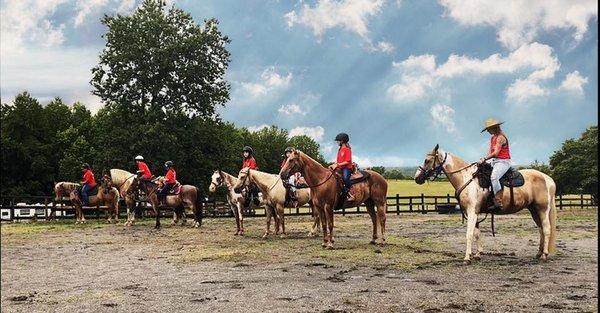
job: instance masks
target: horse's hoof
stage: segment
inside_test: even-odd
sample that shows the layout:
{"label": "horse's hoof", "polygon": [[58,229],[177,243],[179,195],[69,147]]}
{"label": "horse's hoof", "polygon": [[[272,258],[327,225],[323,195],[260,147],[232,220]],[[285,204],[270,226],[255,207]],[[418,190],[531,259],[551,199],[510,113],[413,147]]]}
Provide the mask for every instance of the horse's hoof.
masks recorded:
{"label": "horse's hoof", "polygon": [[287,238],[287,234],[282,234],[278,236],[281,238]]}
{"label": "horse's hoof", "polygon": [[481,260],[481,256],[479,255],[474,255],[473,257],[473,261],[474,260],[478,261]]}
{"label": "horse's hoof", "polygon": [[265,235],[264,233],[262,237],[260,238],[265,239],[268,237],[268,236],[269,235],[265,233]]}
{"label": "horse's hoof", "polygon": [[200,227],[200,223],[199,222],[195,222],[194,226],[195,228],[199,228]]}
{"label": "horse's hoof", "polygon": [[468,260],[464,260],[463,263],[465,265],[470,265],[471,264],[471,260],[470,259]]}
{"label": "horse's hoof", "polygon": [[375,239],[372,239],[369,243],[369,244],[374,245],[378,244],[377,243]]}
{"label": "horse's hoof", "polygon": [[324,242],[320,245],[324,248],[327,246],[327,243]]}
{"label": "horse's hoof", "polygon": [[329,250],[333,250],[334,248],[333,244],[331,243],[330,243],[326,245],[326,249]]}
{"label": "horse's hoof", "polygon": [[538,259],[542,262],[547,262],[548,258],[547,259],[547,254],[544,254]]}

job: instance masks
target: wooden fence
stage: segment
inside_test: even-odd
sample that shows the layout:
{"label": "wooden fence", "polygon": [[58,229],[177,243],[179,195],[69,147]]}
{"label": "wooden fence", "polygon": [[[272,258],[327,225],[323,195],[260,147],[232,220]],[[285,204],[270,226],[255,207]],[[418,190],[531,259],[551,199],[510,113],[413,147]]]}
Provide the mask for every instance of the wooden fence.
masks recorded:
{"label": "wooden fence", "polygon": [[[0,212],[2,221],[9,221],[23,219],[47,219],[52,209],[57,212],[57,218],[74,218],[74,208],[65,203],[55,203],[53,197],[49,196],[23,197],[8,197],[2,196],[0,200]],[[455,198],[449,194],[438,196],[428,195],[404,196],[396,195],[387,197],[387,214],[414,213],[420,213],[425,214],[434,212],[439,213],[448,213],[459,212],[458,204]],[[573,208],[598,208],[591,195],[560,195],[556,197],[556,205],[558,209]],[[223,200],[213,199],[204,199],[204,217],[228,217],[233,215]],[[106,207],[84,207],[84,213],[86,217],[99,218],[105,214],[101,211],[106,211]],[[296,208],[286,208],[285,215],[308,215],[312,214],[308,206]],[[352,214],[362,214],[367,213],[366,207],[361,206],[353,208],[347,208],[334,212],[341,215]],[[150,206],[145,202],[138,203],[139,212],[144,216],[151,216],[153,212]],[[245,216],[265,216],[264,207],[245,212]],[[161,213],[166,216],[172,214],[172,208],[162,208]],[[125,205],[121,203],[119,213],[119,217],[124,217]]]}

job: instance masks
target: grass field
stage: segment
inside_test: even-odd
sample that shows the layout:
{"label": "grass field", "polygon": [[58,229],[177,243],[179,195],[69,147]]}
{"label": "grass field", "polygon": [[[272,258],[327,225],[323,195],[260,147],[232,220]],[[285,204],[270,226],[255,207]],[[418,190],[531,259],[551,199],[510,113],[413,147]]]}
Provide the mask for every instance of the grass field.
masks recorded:
{"label": "grass field", "polygon": [[397,194],[406,196],[411,195],[416,196],[422,193],[426,195],[444,195],[448,194],[453,195],[454,193],[454,189],[451,184],[447,181],[441,181],[427,182],[422,185],[415,184],[414,180],[388,180],[388,196],[393,196]]}

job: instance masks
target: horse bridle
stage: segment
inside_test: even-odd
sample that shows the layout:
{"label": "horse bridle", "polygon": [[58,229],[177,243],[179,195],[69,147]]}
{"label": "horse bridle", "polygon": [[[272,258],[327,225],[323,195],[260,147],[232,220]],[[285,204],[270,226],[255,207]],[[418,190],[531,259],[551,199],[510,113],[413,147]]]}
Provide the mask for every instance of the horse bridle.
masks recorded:
{"label": "horse bridle", "polygon": [[443,167],[447,159],[448,154],[446,151],[442,162],[438,165],[436,167],[436,162],[438,159],[438,152],[434,153],[436,154],[428,154],[428,156],[432,156],[434,157],[433,166],[431,169],[426,169],[420,165],[419,168],[424,174],[425,179],[430,179],[430,181],[434,181],[441,174],[443,170]]}

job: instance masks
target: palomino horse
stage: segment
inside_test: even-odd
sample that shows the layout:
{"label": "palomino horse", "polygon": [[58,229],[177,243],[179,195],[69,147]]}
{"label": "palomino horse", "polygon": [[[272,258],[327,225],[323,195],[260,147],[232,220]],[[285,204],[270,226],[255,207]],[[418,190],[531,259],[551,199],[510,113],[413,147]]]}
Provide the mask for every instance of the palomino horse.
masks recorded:
{"label": "palomino horse", "polygon": [[[61,207],[64,206],[65,201],[64,197],[68,199],[66,201],[70,202],[69,196],[71,192],[82,186],[78,183],[70,182],[59,182],[55,184],[54,189],[55,198],[54,201],[55,204],[61,204]],[[56,212],[53,205],[50,215],[47,218],[47,220],[52,220],[55,218]]]}
{"label": "palomino horse", "polygon": [[[464,260],[467,265],[471,260],[473,240],[477,246],[477,251],[473,258],[480,259],[482,248],[479,229],[477,221],[478,214],[486,209],[487,198],[491,195],[489,190],[480,188],[477,178],[473,176],[477,169],[475,163],[469,164],[453,154],[442,151],[437,144],[434,149],[426,155],[423,166],[418,169],[415,175],[415,183],[422,184],[429,178],[435,179],[440,172],[444,173],[457,191],[460,205],[467,217],[467,246]],[[556,219],[555,194],[556,186],[552,178],[541,172],[531,169],[526,169],[518,171],[523,175],[525,183],[522,187],[514,187],[514,199],[511,205],[509,192],[503,192],[503,208],[495,214],[510,214],[518,212],[524,208],[528,208],[540,232],[540,242],[537,257],[545,261],[550,253],[554,252],[556,237]]]}
{"label": "palomino horse", "polygon": [[[203,206],[201,192],[197,187],[190,185],[182,185],[180,193],[176,195],[168,195],[166,201],[166,205],[174,208],[176,217],[183,215],[183,220],[182,224],[185,224],[185,213],[184,215],[185,208],[189,208],[194,212],[195,218],[195,223],[194,227],[200,227],[202,222]],[[151,204],[156,215],[156,221],[155,228],[160,228],[160,207],[157,193],[160,185],[154,181],[148,181],[146,185],[147,196]],[[133,193],[137,191],[140,187],[140,180],[136,175],[128,188],[128,192]]]}
{"label": "palomino horse", "polygon": [[[217,188],[224,186],[227,190],[227,203],[235,216],[237,229],[235,235],[244,235],[243,216],[243,211],[245,199],[244,199],[243,195],[234,191],[233,187],[238,181],[237,177],[220,170],[216,170],[211,177],[211,184],[209,187],[209,191],[213,193],[217,191]],[[249,203],[252,207],[253,202]],[[262,198],[260,198],[260,202],[262,203]]]}
{"label": "palomino horse", "polygon": [[127,226],[132,226],[135,220],[135,215],[133,211],[135,204],[135,192],[128,192],[130,185],[131,185],[136,174],[131,173],[127,171],[119,169],[111,169],[109,172],[114,186],[119,190],[120,197],[124,199],[127,209],[127,219],[124,225]]}
{"label": "palomino horse", "polygon": [[[238,181],[234,186],[235,192],[240,192],[242,188],[250,186],[251,183],[255,183],[261,191],[264,203],[266,206],[266,225],[265,232],[262,237],[265,238],[270,234],[270,222],[272,214],[275,221],[275,234],[279,234],[280,229],[284,236],[286,236],[284,218],[284,211],[286,196],[287,192],[280,177],[278,175],[266,173],[256,170],[252,170],[245,168],[239,172]],[[309,189],[298,189],[298,205],[300,206],[308,203],[310,205],[311,198]]]}
{"label": "palomino horse", "polygon": [[[298,172],[302,174],[310,188],[313,205],[319,213],[322,224],[324,240],[322,245],[329,249],[333,249],[334,209],[340,200],[342,185],[335,172],[324,167],[306,154],[298,150],[293,150],[280,172],[281,179],[288,179],[290,175]],[[371,243],[385,244],[385,234],[387,183],[383,176],[373,171],[366,171],[371,175],[368,179],[353,186],[353,192],[355,196],[355,201],[343,203],[343,207],[355,207],[363,203],[365,204],[373,224],[373,234]]]}
{"label": "palomino horse", "polygon": [[[104,175],[98,188],[97,194],[93,196],[89,196],[89,206],[97,206],[103,205],[107,206],[108,212],[107,222],[112,223],[114,217],[114,223],[118,223],[119,193],[117,189],[113,186],[112,181],[108,175]],[[70,199],[76,210],[76,224],[81,223],[85,223],[85,218],[82,209],[83,206],[76,189],[70,193]]]}

